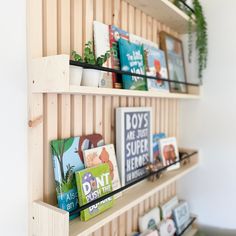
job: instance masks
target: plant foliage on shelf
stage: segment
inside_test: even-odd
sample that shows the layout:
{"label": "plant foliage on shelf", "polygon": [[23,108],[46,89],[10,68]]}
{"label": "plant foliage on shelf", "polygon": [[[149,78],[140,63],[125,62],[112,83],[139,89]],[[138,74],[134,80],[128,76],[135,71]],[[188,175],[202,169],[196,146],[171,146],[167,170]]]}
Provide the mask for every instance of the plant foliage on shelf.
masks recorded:
{"label": "plant foliage on shelf", "polygon": [[193,11],[185,5],[186,1],[187,0],[173,0],[173,3],[179,8],[185,12],[189,17],[189,26],[188,30],[189,40],[188,39],[189,46],[188,44],[189,53],[188,51],[189,57],[189,61],[191,62],[192,53],[193,37],[192,32],[193,34],[193,22],[195,22],[196,26],[196,47],[198,54],[198,75],[200,79],[202,78],[202,74],[204,69],[207,67],[208,47],[208,42],[207,25],[203,11],[202,7],[199,0],[193,0]]}
{"label": "plant foliage on shelf", "polygon": [[74,61],[84,62],[89,64],[101,66],[110,58],[111,54],[111,50],[108,50],[105,54],[100,56],[96,58],[95,56],[93,42],[91,41],[89,41],[85,44],[83,57],[76,52],[77,51],[72,51],[71,56],[72,54],[72,59],[76,60]]}

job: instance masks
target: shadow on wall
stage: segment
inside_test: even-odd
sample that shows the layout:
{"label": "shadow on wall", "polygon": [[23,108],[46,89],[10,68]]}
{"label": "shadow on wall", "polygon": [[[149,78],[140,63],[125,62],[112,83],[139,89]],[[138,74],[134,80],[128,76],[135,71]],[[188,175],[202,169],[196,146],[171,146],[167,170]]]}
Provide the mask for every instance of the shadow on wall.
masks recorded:
{"label": "shadow on wall", "polygon": [[213,227],[201,226],[199,226],[199,232],[194,236],[236,236],[236,230],[226,230]]}

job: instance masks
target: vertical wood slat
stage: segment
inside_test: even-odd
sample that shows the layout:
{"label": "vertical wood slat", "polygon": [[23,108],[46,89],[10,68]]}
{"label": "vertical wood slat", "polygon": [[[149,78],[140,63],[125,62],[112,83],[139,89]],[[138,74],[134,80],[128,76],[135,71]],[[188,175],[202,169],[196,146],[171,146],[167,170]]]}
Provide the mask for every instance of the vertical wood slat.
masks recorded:
{"label": "vertical wood slat", "polygon": [[[70,134],[75,135],[81,135],[83,126],[83,133],[103,132],[107,141],[114,142],[114,123],[115,125],[114,109],[119,106],[143,106],[147,105],[153,107],[153,132],[160,131],[160,118],[164,108],[166,112],[164,112],[161,126],[164,132],[166,130],[171,134],[177,134],[178,110],[178,104],[177,100],[166,101],[168,100],[163,98],[160,106],[160,99],[156,98],[154,99],[117,97],[87,96],[78,95],[70,96],[45,95],[44,102],[44,111],[45,115],[44,122],[44,135],[45,139],[44,144],[45,161],[44,176],[45,180],[52,175],[51,163],[51,159],[47,145],[49,140],[53,138],[69,136]],[[105,0],[75,0],[69,1],[57,0],[44,0],[43,9],[44,7],[44,32],[43,36],[44,40],[43,49],[44,55],[53,55],[61,52],[69,54],[72,48],[81,53],[83,43],[92,39],[92,23],[93,19],[99,20],[108,24],[114,24],[124,29],[154,41],[158,42],[157,32],[161,29],[161,24],[124,1],[116,0],[111,1]],[[133,219],[129,225],[122,231],[122,227],[118,230],[121,234],[137,228],[135,218],[158,202],[160,197],[163,201],[175,192],[175,185],[171,186],[160,192],[160,196],[157,194],[134,208],[126,214],[131,214]],[[119,221],[115,220],[93,235],[99,235],[112,233],[118,226]],[[40,103],[35,114],[41,115],[43,110],[42,103],[42,95],[39,95],[36,104]],[[54,194],[50,188],[50,183],[46,183],[44,194],[47,198]],[[107,116],[108,126],[104,126],[106,122],[102,122],[105,114],[105,108],[99,109],[103,105],[108,108],[106,112]],[[100,4],[107,3],[106,6],[102,5],[98,11]],[[89,112],[89,115],[84,115],[85,110]],[[82,26],[85,32],[82,38]],[[162,27],[172,33],[167,27]],[[170,119],[170,114],[175,117]],[[51,123],[54,117],[54,124]],[[64,114],[68,114],[67,118]]]}
{"label": "vertical wood slat", "polygon": [[[56,203],[55,185],[54,183],[53,168],[49,144],[52,139],[57,139],[58,135],[57,117],[57,109],[58,103],[57,98],[57,94],[45,94],[44,97],[44,199],[47,203],[54,204]],[[43,3],[43,46],[44,56],[57,55],[57,27],[58,23],[57,12],[57,0],[44,0]]]}
{"label": "vertical wood slat", "polygon": [[118,27],[120,27],[121,23],[121,1],[119,0],[113,0],[113,24]]}
{"label": "vertical wood slat", "polygon": [[[43,122],[36,127],[32,128],[28,128],[28,171],[29,201],[28,227],[30,236],[34,233],[33,220],[33,206],[32,202],[36,200],[43,200],[44,182],[44,161],[42,161],[43,153]],[[27,23],[28,33],[27,37],[28,41],[28,57],[31,59],[43,56],[43,27],[42,22],[43,14],[42,1],[27,1],[28,6],[27,11]],[[43,94],[32,94],[31,91],[30,77],[31,75],[30,66],[29,64],[28,78],[28,107],[29,105],[28,114],[28,120],[34,120],[39,116],[43,115]]]}

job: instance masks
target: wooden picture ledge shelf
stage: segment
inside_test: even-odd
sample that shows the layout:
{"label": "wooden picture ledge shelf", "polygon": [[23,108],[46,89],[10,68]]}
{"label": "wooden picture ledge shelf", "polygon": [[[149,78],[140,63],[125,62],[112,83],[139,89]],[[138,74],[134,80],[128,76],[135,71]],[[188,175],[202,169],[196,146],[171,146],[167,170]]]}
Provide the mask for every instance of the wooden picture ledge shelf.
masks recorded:
{"label": "wooden picture ledge shelf", "polygon": [[[67,212],[51,206],[39,201],[34,202],[34,211],[33,222],[37,230],[37,225],[44,225],[45,230],[50,229],[56,231],[60,226],[60,231],[58,231],[58,234],[53,234],[51,235],[64,236],[79,236],[88,235],[100,228],[109,222],[123,214],[123,213],[139,204],[170,184],[181,178],[193,170],[198,166],[198,154],[191,156],[191,162],[180,168],[176,170],[171,171],[164,173],[162,177],[158,180],[153,182],[148,181],[144,181],[125,191],[124,190],[122,197],[115,200],[114,206],[110,209],[90,220],[86,222],[82,222],[77,218],[69,222],[69,215]],[[63,225],[57,225],[60,224],[64,221]]]}
{"label": "wooden picture ledge shelf", "polygon": [[143,91],[122,89],[104,88],[91,87],[70,85],[69,82],[69,55],[61,55],[51,56],[39,58],[32,60],[32,66],[31,75],[32,73],[31,85],[33,93],[46,93],[71,94],[94,95],[117,96],[143,97],[150,98],[162,98],[185,99],[200,99],[200,86],[187,85],[188,89],[188,94],[180,93],[176,93],[153,91]]}
{"label": "wooden picture ledge shelf", "polygon": [[163,23],[169,27],[175,29],[178,33],[183,34],[189,33],[188,32],[188,28],[189,16],[186,14],[172,3],[171,1],[167,0],[128,0],[126,1],[138,8],[143,10],[144,12],[153,17],[160,22]]}

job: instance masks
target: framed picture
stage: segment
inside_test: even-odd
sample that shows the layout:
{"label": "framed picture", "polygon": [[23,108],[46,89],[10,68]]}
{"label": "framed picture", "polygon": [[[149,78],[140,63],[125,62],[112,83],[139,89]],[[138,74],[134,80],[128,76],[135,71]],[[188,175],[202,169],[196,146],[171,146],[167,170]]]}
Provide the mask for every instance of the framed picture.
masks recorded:
{"label": "framed picture", "polygon": [[[160,32],[161,49],[165,51],[166,58],[167,62],[168,76],[170,80],[182,82],[186,82],[186,73],[185,68],[184,57],[182,41],[172,36],[165,32]],[[187,85],[185,84],[176,83],[172,82],[169,82],[170,92],[179,93],[187,93]]]}

